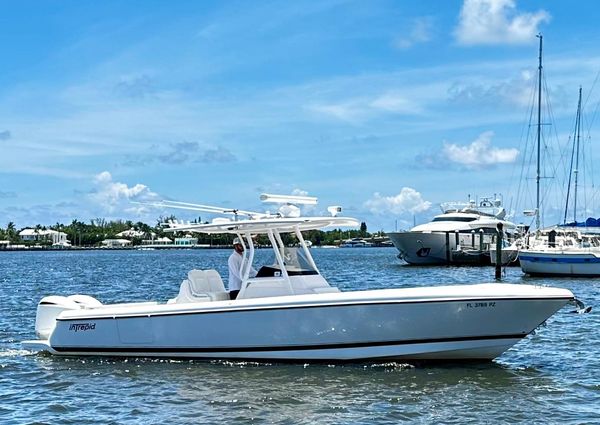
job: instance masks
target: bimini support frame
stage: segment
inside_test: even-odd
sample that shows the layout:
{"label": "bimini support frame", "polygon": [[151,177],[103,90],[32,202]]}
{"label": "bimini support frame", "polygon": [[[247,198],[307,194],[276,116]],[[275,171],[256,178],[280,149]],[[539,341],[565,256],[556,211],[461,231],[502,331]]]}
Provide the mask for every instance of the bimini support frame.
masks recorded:
{"label": "bimini support frame", "polygon": [[[281,237],[277,231],[270,228],[267,232],[268,237],[271,243],[279,266],[281,271],[281,275],[287,284],[292,295],[295,294],[288,274],[286,269],[284,260],[282,254],[284,246],[282,242]],[[281,245],[278,243],[281,242]]]}

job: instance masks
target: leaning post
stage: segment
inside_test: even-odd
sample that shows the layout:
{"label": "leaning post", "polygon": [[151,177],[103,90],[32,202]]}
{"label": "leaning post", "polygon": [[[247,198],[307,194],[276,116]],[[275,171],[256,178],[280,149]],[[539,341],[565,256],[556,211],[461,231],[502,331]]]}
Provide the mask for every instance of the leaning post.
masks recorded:
{"label": "leaning post", "polygon": [[497,227],[496,250],[495,278],[495,279],[500,280],[501,278],[502,261],[503,229],[503,224],[498,222]]}

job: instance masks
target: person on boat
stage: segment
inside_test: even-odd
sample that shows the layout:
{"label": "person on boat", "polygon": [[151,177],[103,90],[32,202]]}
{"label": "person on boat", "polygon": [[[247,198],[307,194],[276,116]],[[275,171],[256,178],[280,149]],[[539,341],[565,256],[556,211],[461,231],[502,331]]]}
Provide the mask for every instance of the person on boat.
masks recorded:
{"label": "person on boat", "polygon": [[[233,242],[233,246],[234,250],[228,260],[229,275],[228,286],[229,293],[232,300],[236,299],[241,289],[242,278],[241,273],[244,249],[244,245],[240,239],[236,237]],[[256,276],[257,272],[255,269],[251,267],[249,276],[252,277]]]}

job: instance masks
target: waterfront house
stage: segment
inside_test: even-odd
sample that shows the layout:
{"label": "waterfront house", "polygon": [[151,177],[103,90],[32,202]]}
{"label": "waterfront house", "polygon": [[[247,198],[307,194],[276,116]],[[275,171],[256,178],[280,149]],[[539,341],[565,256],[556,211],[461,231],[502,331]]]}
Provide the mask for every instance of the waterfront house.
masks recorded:
{"label": "waterfront house", "polygon": [[194,237],[191,236],[191,235],[187,235],[181,238],[175,238],[175,242],[174,240],[175,245],[184,247],[186,246],[190,246],[190,247],[198,245],[198,238]]}
{"label": "waterfront house", "polygon": [[103,246],[107,248],[123,248],[128,246],[132,244],[132,242],[126,239],[106,239],[101,242],[102,246]]}
{"label": "waterfront house", "polygon": [[50,229],[44,230],[39,229],[25,228],[18,233],[22,241],[45,241],[52,242],[52,246],[64,246],[62,247],[70,246],[70,241],[68,241],[66,233]]}

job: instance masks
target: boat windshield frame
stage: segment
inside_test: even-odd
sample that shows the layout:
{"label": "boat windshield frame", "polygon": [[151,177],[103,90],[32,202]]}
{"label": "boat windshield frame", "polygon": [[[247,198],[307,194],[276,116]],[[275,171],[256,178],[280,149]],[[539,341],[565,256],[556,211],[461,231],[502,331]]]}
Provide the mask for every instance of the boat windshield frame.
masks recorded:
{"label": "boat windshield frame", "polygon": [[[283,279],[291,294],[295,293],[290,279],[290,275],[310,274],[321,274],[301,233],[299,225],[296,225],[293,232],[298,240],[298,247],[286,247],[281,237],[281,233],[276,229],[267,229],[267,236],[271,244],[271,247],[275,255],[275,263],[272,265],[277,268],[280,273],[279,279]],[[265,278],[263,276],[255,277],[250,277],[255,254],[255,248],[251,231],[243,233],[238,233],[237,236],[244,244],[249,249],[244,249],[240,272],[242,280],[241,286],[242,290],[247,287],[249,280]],[[294,271],[288,270],[290,265],[288,259],[292,258],[288,255],[292,249],[296,250],[300,249],[303,255],[301,256],[307,263],[307,273],[302,273],[302,270]]]}

